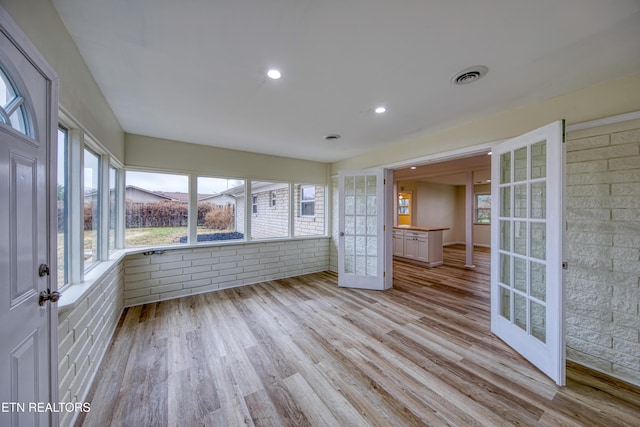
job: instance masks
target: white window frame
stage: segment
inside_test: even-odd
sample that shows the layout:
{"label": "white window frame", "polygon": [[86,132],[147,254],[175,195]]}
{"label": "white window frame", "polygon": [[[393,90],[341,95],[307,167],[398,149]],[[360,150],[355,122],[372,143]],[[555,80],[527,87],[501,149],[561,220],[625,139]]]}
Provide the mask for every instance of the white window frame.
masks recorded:
{"label": "white window frame", "polygon": [[489,221],[487,222],[482,222],[478,221],[478,200],[479,196],[489,196],[490,199],[491,197],[491,193],[489,192],[479,192],[474,194],[473,219],[473,223],[477,225],[490,225],[491,223],[491,206],[489,209]]}

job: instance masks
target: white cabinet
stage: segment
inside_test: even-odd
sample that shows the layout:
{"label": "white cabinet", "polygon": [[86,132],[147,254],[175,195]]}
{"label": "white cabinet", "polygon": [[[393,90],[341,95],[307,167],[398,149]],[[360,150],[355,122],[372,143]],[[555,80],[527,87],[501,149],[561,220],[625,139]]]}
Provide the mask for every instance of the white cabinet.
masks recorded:
{"label": "white cabinet", "polygon": [[400,258],[423,265],[430,266],[436,266],[443,264],[442,237],[442,229],[438,229],[430,231],[403,229],[393,229],[393,255]]}
{"label": "white cabinet", "polygon": [[429,248],[428,246],[429,236],[427,232],[408,231],[404,231],[404,257],[424,262],[428,262],[428,256]]}
{"label": "white cabinet", "polygon": [[404,255],[404,234],[403,230],[393,230],[393,255],[396,256],[403,257]]}

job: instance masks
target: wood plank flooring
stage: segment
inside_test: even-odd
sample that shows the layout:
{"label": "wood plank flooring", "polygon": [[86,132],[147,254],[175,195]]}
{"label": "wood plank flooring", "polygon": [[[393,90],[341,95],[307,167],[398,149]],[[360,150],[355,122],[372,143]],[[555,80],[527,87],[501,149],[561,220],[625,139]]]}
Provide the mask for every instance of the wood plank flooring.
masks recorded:
{"label": "wood plank flooring", "polygon": [[476,271],[464,270],[464,247],[446,247],[444,266],[428,269],[396,261],[393,290],[381,292],[338,288],[335,273],[318,273],[126,309],[90,393],[91,411],[79,417],[77,425],[101,426],[393,426],[444,425],[467,426],[535,425],[550,426],[640,426],[640,390],[577,365],[568,364],[568,386],[559,388],[489,332],[489,252],[476,251]]}

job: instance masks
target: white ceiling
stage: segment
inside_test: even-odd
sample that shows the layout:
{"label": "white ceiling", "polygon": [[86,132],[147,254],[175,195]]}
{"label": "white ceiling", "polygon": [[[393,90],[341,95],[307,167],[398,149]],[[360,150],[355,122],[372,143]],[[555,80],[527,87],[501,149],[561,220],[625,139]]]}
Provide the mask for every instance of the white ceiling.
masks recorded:
{"label": "white ceiling", "polygon": [[[500,111],[570,92],[587,86],[640,71],[640,0],[219,0],[52,0],[109,104],[126,132],[262,153],[329,162],[339,160],[429,132],[465,123]],[[457,72],[472,65],[487,65],[489,73],[474,84],[454,87],[449,80]],[[264,75],[269,67],[281,68],[283,77],[275,82]],[[343,137],[328,144],[323,137],[333,132]],[[377,115],[372,109],[385,104],[388,113]]]}

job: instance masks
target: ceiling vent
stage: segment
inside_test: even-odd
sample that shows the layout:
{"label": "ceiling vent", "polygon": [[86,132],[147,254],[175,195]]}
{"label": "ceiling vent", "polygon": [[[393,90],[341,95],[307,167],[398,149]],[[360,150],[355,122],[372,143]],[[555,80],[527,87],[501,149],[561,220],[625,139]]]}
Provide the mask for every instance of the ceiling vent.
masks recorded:
{"label": "ceiling vent", "polygon": [[341,138],[341,135],[337,134],[330,134],[326,136],[325,135],[325,140],[329,142],[331,142]]}
{"label": "ceiling vent", "polygon": [[461,71],[453,76],[450,81],[456,85],[464,85],[472,83],[478,80],[484,76],[488,72],[488,68],[485,66],[473,66]]}

